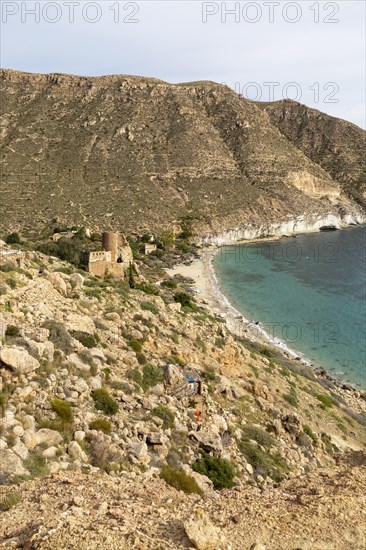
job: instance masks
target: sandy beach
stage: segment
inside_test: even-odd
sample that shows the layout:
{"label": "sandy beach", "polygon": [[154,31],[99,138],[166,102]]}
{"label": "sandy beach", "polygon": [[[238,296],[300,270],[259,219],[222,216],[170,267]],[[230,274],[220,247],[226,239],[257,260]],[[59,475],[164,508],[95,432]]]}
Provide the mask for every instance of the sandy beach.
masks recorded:
{"label": "sandy beach", "polygon": [[[199,259],[194,260],[190,265],[179,264],[166,272],[172,277],[177,274],[191,278],[194,282],[194,288],[196,295],[196,300],[198,304],[206,306],[210,310],[213,315],[218,315],[224,319],[229,330],[234,334],[240,337],[245,337],[251,340],[269,344],[279,348],[289,357],[299,357],[299,354],[290,349],[282,342],[274,339],[269,336],[261,326],[252,320],[247,319],[238,311],[235,308],[221,291],[213,267],[212,262],[215,255],[221,247],[213,246],[203,250]],[[302,363],[308,365],[310,364],[303,358]]]}

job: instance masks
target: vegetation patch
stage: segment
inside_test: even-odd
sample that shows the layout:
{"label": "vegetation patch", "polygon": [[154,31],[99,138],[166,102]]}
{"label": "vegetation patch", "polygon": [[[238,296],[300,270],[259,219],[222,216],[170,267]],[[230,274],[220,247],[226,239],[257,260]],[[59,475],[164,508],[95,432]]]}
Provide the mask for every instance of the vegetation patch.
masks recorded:
{"label": "vegetation patch", "polygon": [[72,340],[71,336],[62,324],[54,321],[46,321],[43,326],[48,329],[50,332],[49,340],[53,343],[56,348],[62,351],[67,355],[73,351]]}
{"label": "vegetation patch", "polygon": [[318,442],[318,437],[309,425],[303,425],[303,429],[304,433],[310,437],[313,442],[314,446],[317,446]]}
{"label": "vegetation patch", "polygon": [[159,476],[169,485],[188,494],[197,493],[195,494],[203,495],[203,491],[199,488],[195,480],[183,471],[167,466],[163,466]]}
{"label": "vegetation patch", "polygon": [[100,388],[102,389],[97,389],[92,392],[92,397],[94,401],[96,409],[101,411],[107,415],[111,416],[116,414],[119,408],[118,403],[111,397],[109,393],[105,388]]}
{"label": "vegetation patch", "polygon": [[332,408],[336,403],[331,397],[325,394],[316,394],[316,397],[320,403],[321,408],[325,409]]}
{"label": "vegetation patch", "polygon": [[99,342],[99,338],[97,334],[92,335],[82,331],[74,331],[71,333],[73,337],[79,341],[84,347],[89,348],[97,347],[97,346]]}
{"label": "vegetation patch", "polygon": [[20,330],[18,326],[12,325],[8,325],[6,329],[5,334],[6,336],[11,337],[17,336],[20,332]]}
{"label": "vegetation patch", "polygon": [[90,421],[89,427],[92,431],[93,430],[101,431],[106,434],[110,434],[112,429],[112,426],[110,422],[106,419],[102,418],[99,418],[95,420],[91,422]]}
{"label": "vegetation patch", "polygon": [[163,424],[164,428],[168,429],[168,428],[172,429],[174,426],[175,416],[172,410],[167,407],[163,405],[159,405],[152,411],[152,415],[160,418],[163,420]]}
{"label": "vegetation patch", "polygon": [[0,500],[0,511],[4,512],[9,510],[21,501],[21,493],[19,492],[15,491],[11,493],[10,493],[5,496],[4,496],[2,500]]}
{"label": "vegetation patch", "polygon": [[234,465],[226,459],[218,458],[214,457],[203,451],[201,451],[202,458],[192,463],[192,469],[198,473],[207,476],[213,482],[215,489],[220,490],[226,488],[232,488],[235,484],[233,480],[236,474],[236,471]]}

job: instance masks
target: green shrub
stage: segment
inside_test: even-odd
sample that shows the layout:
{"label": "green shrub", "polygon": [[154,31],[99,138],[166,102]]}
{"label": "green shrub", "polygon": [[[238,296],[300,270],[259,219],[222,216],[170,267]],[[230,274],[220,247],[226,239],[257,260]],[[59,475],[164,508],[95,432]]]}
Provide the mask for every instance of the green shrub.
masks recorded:
{"label": "green shrub", "polygon": [[91,422],[90,421],[89,427],[92,431],[93,430],[101,431],[106,434],[110,434],[112,429],[112,426],[110,422],[106,419],[102,418],[99,418],[95,420]]}
{"label": "green shrub", "polygon": [[232,488],[235,484],[233,480],[236,474],[235,466],[229,461],[225,459],[213,457],[202,451],[202,458],[196,461],[192,465],[192,469],[197,472],[208,477],[213,482],[215,489]]}
{"label": "green shrub", "polygon": [[62,423],[67,424],[68,424],[72,423],[73,419],[73,412],[69,403],[60,399],[55,398],[51,401],[51,405],[52,409],[56,414],[59,419],[60,419]]}
{"label": "green shrub", "polygon": [[46,459],[42,456],[33,451],[34,452],[29,452],[27,457],[24,461],[25,468],[29,471],[31,478],[35,478],[42,477],[48,475],[49,471],[47,466]]}
{"label": "green shrub", "polygon": [[20,331],[19,327],[18,327],[14,325],[8,325],[6,329],[5,334],[7,336],[13,337],[18,335]]}
{"label": "green shrub", "polygon": [[243,437],[247,440],[254,440],[260,445],[264,447],[270,447],[275,445],[276,443],[273,437],[268,433],[264,430],[256,426],[248,425],[243,428]]}
{"label": "green shrub", "polygon": [[13,492],[8,494],[1,500],[0,501],[0,511],[4,512],[10,510],[10,509],[21,501],[21,493],[20,493],[16,491]]}
{"label": "green shrub", "polygon": [[253,444],[249,441],[242,439],[238,445],[240,450],[246,459],[253,467],[255,474],[265,476],[271,477],[274,481],[279,482],[283,480],[283,473],[287,471],[288,467],[284,459],[277,453],[272,454],[267,451],[263,451],[259,446]]}
{"label": "green shrub", "polygon": [[7,289],[5,285],[1,284],[0,285],[0,296],[2,296],[6,294],[7,293]]}
{"label": "green shrub", "polygon": [[312,440],[315,447],[318,443],[318,438],[309,425],[304,425],[303,428],[304,433],[309,436]]}
{"label": "green shrub", "polygon": [[147,359],[144,353],[140,352],[136,352],[136,356],[137,360],[140,365],[145,365],[147,361]]}
{"label": "green shrub", "polygon": [[141,309],[149,311],[153,313],[154,314],[158,314],[159,310],[157,306],[153,302],[147,301],[145,301],[141,303]]}
{"label": "green shrub", "polygon": [[132,349],[136,352],[141,352],[142,350],[142,343],[138,340],[134,338],[132,338],[129,340],[129,344]]}
{"label": "green shrub", "polygon": [[152,415],[161,418],[163,421],[163,425],[166,429],[175,427],[174,426],[175,416],[173,412],[167,407],[163,405],[159,405],[152,411]]}
{"label": "green shrub", "polygon": [[140,370],[136,368],[134,369],[130,369],[127,373],[127,378],[132,381],[136,384],[141,387],[143,387],[143,376]]}
{"label": "green shrub", "polygon": [[100,388],[102,389],[97,389],[92,392],[92,397],[95,403],[96,409],[101,411],[108,415],[112,416],[112,415],[116,414],[119,408],[118,403],[111,397],[109,393],[105,388]]}
{"label": "green shrub", "polygon": [[329,396],[325,394],[316,394],[316,398],[320,401],[321,405],[321,407],[325,409],[330,408],[331,408],[335,405],[335,401]]}
{"label": "green shrub", "polygon": [[149,388],[154,386],[163,381],[163,373],[160,367],[148,364],[143,367],[143,387],[145,390]]}
{"label": "green shrub", "polygon": [[82,331],[72,331],[72,336],[80,342],[84,347],[89,348],[97,347],[99,341],[99,337],[95,334],[96,335],[92,335]]}
{"label": "green shrub", "polygon": [[158,295],[159,293],[158,289],[156,287],[149,283],[139,283],[135,285],[135,288],[149,295]]}
{"label": "green shrub", "polygon": [[169,485],[188,494],[196,493],[197,494],[202,495],[203,491],[199,488],[195,480],[185,473],[184,471],[169,467],[170,466],[163,466],[162,471],[161,469],[160,477]]}
{"label": "green shrub", "polygon": [[5,240],[6,244],[20,244],[21,242],[21,240],[19,234],[16,232],[14,232],[6,236]]}
{"label": "green shrub", "polygon": [[17,287],[17,283],[15,279],[12,277],[8,277],[5,282],[10,288],[15,289]]}
{"label": "green shrub", "polygon": [[170,289],[174,289],[178,287],[177,286],[176,282],[170,279],[169,279],[161,282],[161,287]]}
{"label": "green shrub", "polygon": [[54,321],[47,321],[44,323],[44,327],[47,328],[50,332],[49,340],[53,343],[56,348],[62,351],[67,355],[73,351],[72,340],[70,335],[63,325]]}
{"label": "green shrub", "polygon": [[194,308],[194,304],[193,303],[190,295],[184,292],[178,292],[174,294],[174,301],[181,304],[182,306],[183,307]]}
{"label": "green shrub", "polygon": [[214,370],[212,367],[208,367],[202,372],[202,376],[204,379],[205,380],[209,382],[210,381],[215,381],[216,379],[216,375]]}
{"label": "green shrub", "polygon": [[298,407],[299,403],[295,390],[292,390],[288,393],[283,395],[283,398],[292,406],[296,408]]}

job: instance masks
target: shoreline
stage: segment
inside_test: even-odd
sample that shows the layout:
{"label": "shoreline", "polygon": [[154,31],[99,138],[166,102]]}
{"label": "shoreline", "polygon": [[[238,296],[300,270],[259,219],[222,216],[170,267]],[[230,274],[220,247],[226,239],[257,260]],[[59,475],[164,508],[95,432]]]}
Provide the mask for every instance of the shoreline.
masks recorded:
{"label": "shoreline", "polygon": [[[340,380],[321,366],[306,358],[302,353],[288,347],[286,343],[276,338],[272,338],[262,327],[261,323],[248,320],[229,300],[221,290],[213,265],[214,257],[224,245],[212,244],[201,250],[200,257],[194,260],[189,265],[178,264],[166,272],[172,277],[178,274],[192,279],[194,283],[195,298],[198,304],[208,308],[213,315],[221,317],[231,333],[239,337],[244,337],[251,341],[262,344],[269,345],[277,349],[289,359],[295,361],[310,371],[318,378],[325,379],[331,382],[341,391],[350,391],[358,395],[366,393],[365,388],[358,388],[348,382]],[[230,246],[235,246],[245,243],[249,245],[257,243],[277,241],[289,235],[281,235],[241,240],[231,243]]]}

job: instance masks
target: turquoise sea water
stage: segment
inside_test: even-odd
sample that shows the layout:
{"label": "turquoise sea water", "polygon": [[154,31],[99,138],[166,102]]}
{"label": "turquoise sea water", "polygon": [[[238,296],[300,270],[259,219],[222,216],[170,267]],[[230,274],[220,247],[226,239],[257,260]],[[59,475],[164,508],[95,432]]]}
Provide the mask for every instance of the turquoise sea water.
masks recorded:
{"label": "turquoise sea water", "polygon": [[281,341],[315,365],[322,367],[339,380],[351,383],[362,389],[366,389],[366,359],[365,355],[366,339],[366,266],[365,261],[366,225],[344,230],[312,234],[286,238],[276,241],[222,247],[215,256],[213,264],[220,288],[231,304],[249,320],[254,322],[275,340]]}

